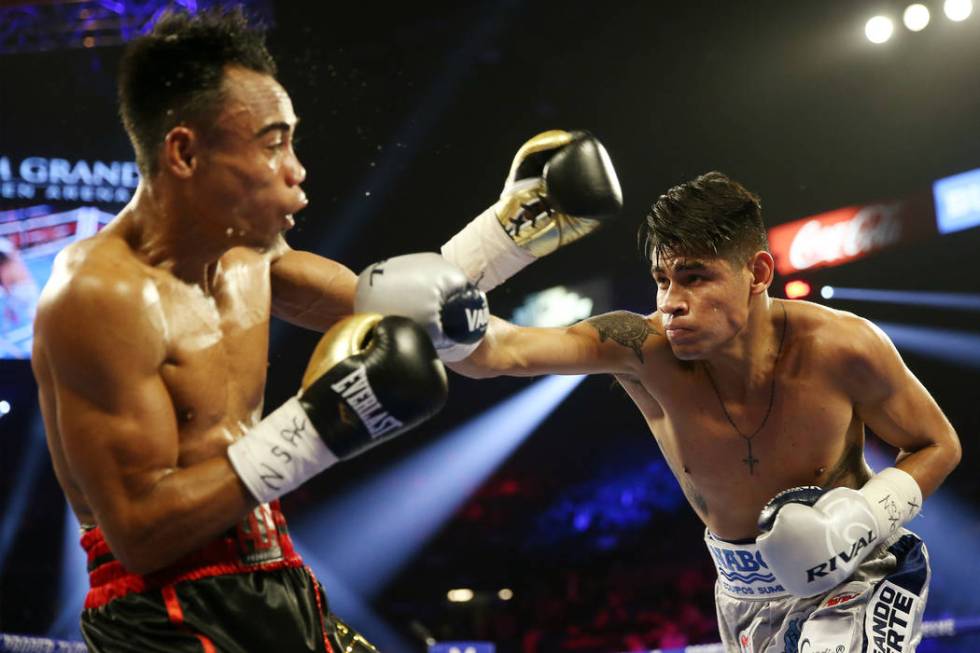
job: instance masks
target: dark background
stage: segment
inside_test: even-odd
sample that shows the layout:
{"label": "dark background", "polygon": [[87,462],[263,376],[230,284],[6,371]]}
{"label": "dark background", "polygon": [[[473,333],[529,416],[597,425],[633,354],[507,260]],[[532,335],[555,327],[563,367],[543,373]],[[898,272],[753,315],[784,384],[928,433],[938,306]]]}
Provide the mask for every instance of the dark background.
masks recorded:
{"label": "dark background", "polygon": [[[838,207],[926,192],[934,179],[980,166],[980,16],[953,25],[932,1],[933,24],[917,35],[898,28],[894,41],[876,48],[863,39],[864,21],[877,11],[900,15],[903,4],[870,0],[830,2],[510,2],[357,3],[273,2],[264,7],[273,24],[268,41],[302,122],[297,150],[309,173],[305,188],[312,201],[289,236],[292,245],[335,257],[356,271],[380,257],[436,248],[497,197],[516,148],[535,132],[552,128],[585,128],[601,137],[617,166],[627,203],[621,218],[585,241],[540,262],[489,295],[493,312],[507,317],[528,293],[559,284],[610,283],[613,307],[652,311],[655,289],[635,248],[635,230],[651,202],[667,188],[711,169],[724,171],[761,195],[767,224],[775,225]],[[692,642],[714,641],[709,560],[698,542],[702,528],[686,506],[658,506],[645,521],[600,533],[545,519],[551,506],[659,462],[661,457],[631,402],[604,377],[586,379],[517,452],[513,454],[370,604],[410,642],[426,629],[437,637],[494,639],[501,650],[624,650],[639,641],[648,648],[670,642],[671,622]],[[0,154],[123,160],[132,156],[114,109],[114,76],[118,46],[0,55]],[[0,631],[49,633],[56,613],[65,508],[46,461],[30,489],[31,503],[0,573]],[[907,245],[851,264],[806,275],[811,282],[875,288],[979,292],[979,229]],[[964,459],[941,493],[966,507],[969,529],[932,535],[960,541],[964,577],[977,584],[978,523],[977,369],[903,351],[909,365],[936,398],[963,439]],[[505,379],[478,382],[452,376],[450,406],[418,431],[314,479],[285,503],[290,514],[300,514],[342,493],[345,487],[392,465],[533,381]],[[0,362],[0,388],[18,409],[0,420],[0,506],[7,506],[37,433],[35,390],[27,362]],[[279,323],[273,328],[267,406],[274,406],[293,393],[317,336]],[[977,332],[976,313],[897,305],[835,302],[874,320]],[[934,586],[927,617],[980,611],[977,599]],[[449,606],[445,590],[465,586],[493,592],[512,586],[515,599]]]}

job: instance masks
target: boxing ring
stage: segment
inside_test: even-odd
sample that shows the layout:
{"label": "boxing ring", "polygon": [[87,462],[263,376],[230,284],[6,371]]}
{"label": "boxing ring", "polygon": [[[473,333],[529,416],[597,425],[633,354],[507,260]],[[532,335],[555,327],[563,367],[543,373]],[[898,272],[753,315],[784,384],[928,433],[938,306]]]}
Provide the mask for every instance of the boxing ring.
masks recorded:
{"label": "boxing ring", "polygon": [[[82,642],[58,640],[41,637],[0,633],[0,653],[86,653],[87,649]],[[924,639],[937,638],[955,638],[962,635],[980,632],[980,615],[973,615],[923,622],[922,629]],[[720,642],[711,644],[694,645],[681,648],[655,649],[645,653],[726,653]]]}

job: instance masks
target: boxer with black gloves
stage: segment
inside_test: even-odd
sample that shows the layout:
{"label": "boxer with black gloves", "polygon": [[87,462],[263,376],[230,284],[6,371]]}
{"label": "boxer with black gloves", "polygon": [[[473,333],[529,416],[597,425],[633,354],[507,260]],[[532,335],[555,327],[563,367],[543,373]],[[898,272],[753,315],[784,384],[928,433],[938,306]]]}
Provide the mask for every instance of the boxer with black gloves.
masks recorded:
{"label": "boxer with black gloves", "polygon": [[[256,651],[371,653],[375,648],[333,614],[320,584],[294,550],[277,499],[319,471],[415,426],[439,409],[447,395],[444,371],[427,332],[405,318],[353,314],[357,278],[345,265],[287,246],[283,234],[308,202],[302,188],[306,173],[292,146],[297,119],[260,34],[249,27],[240,11],[212,10],[192,16],[181,13],[163,15],[150,33],[130,41],[122,58],[119,91],[122,117],[136,152],[142,178],[131,202],[100,233],[71,245],[59,255],[38,307],[32,360],[54,471],[82,528],[91,585],[82,615],[82,632],[90,651],[246,653]],[[271,315],[305,328],[327,332],[313,357],[300,394],[262,419]]]}
{"label": "boxer with black gloves", "polygon": [[[915,650],[928,591],[929,559],[923,541],[903,527],[960,460],[959,438],[931,396],[907,368],[886,335],[865,319],[806,302],[777,300],[767,294],[775,271],[757,196],[719,172],[711,172],[671,189],[656,200],[640,229],[639,240],[657,288],[655,311],[644,315],[619,310],[564,328],[523,328],[491,316],[484,339],[468,357],[446,366],[470,377],[613,373],[641,412],[695,512],[706,526],[705,541],[718,573],[715,594],[720,634],[726,651],[869,651],[909,652]],[[482,219],[449,242],[442,252],[483,283],[497,284],[533,258],[501,237],[490,219]],[[901,451],[894,466],[873,475],[862,454],[866,427]],[[495,220],[506,214],[504,201],[492,212]]]}

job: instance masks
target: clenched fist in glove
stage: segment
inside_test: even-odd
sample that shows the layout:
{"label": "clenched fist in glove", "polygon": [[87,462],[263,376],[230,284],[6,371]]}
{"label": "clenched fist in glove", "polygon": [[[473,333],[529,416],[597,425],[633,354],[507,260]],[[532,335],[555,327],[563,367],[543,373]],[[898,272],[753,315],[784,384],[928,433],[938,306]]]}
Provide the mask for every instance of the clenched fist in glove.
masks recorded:
{"label": "clenched fist in glove", "polygon": [[797,596],[806,597],[824,593],[848,579],[867,556],[902,525],[918,514],[922,501],[921,491],[916,481],[907,473],[896,468],[888,468],[872,478],[859,490],[841,487],[826,491],[818,487],[793,488],[780,493],[765,506],[760,515],[759,526],[762,533],[755,541],[770,570],[787,591]]}
{"label": "clenched fist in glove", "polygon": [[596,228],[601,221],[617,214],[622,209],[622,194],[614,167],[603,145],[587,132],[552,130],[533,137],[520,148],[513,162],[500,199],[446,243],[441,250],[444,257],[463,269],[469,279],[485,291],[492,289],[534,260],[582,237]]}

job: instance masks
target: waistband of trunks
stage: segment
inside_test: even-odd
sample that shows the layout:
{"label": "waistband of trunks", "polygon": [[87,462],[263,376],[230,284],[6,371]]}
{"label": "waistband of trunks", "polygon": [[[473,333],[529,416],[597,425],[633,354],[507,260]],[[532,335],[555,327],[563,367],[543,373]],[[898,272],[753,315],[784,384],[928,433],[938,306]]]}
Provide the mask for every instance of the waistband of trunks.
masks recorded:
{"label": "waistband of trunks", "polygon": [[705,529],[705,543],[717,570],[719,587],[724,594],[733,598],[749,600],[768,600],[791,596],[774,577],[754,541],[734,543],[717,538]]}
{"label": "waistband of trunks", "polygon": [[288,533],[286,522],[277,501],[260,505],[226,533],[161,570],[143,575],[133,573],[126,569],[111,552],[100,528],[96,527],[85,531],[81,537],[81,544],[87,555],[90,586],[85,603],[85,609],[100,607],[115,599],[133,593],[156,589],[173,583],[222,575],[272,570],[303,565],[301,557],[296,553]]}

